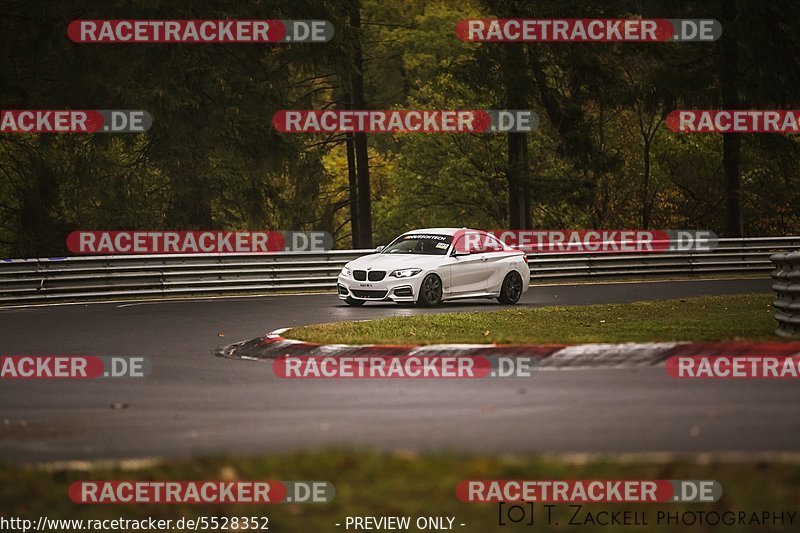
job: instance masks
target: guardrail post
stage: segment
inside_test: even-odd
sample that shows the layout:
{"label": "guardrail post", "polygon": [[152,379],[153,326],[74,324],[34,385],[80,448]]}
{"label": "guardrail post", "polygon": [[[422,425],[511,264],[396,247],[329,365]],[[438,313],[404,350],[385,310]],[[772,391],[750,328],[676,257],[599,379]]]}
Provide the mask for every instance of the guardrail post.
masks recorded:
{"label": "guardrail post", "polygon": [[777,294],[777,298],[772,302],[775,309],[774,318],[779,323],[775,333],[780,336],[791,337],[800,335],[800,252],[773,254],[770,258],[776,269],[772,271],[771,276],[776,282],[771,286]]}

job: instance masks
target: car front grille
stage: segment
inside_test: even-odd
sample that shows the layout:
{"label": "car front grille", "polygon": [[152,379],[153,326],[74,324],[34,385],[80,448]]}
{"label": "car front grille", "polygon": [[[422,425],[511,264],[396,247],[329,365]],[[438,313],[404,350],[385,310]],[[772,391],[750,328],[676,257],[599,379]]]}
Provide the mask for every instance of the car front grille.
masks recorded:
{"label": "car front grille", "polygon": [[386,271],[372,271],[368,272],[368,277],[369,281],[379,281],[383,280],[386,275]]}
{"label": "car front grille", "polygon": [[384,279],[386,275],[386,271],[373,271],[357,270],[353,270],[353,278],[357,281],[366,281],[368,277],[369,281],[380,281]]}
{"label": "car front grille", "polygon": [[386,298],[387,291],[383,290],[363,290],[351,289],[352,294],[358,298],[381,299]]}

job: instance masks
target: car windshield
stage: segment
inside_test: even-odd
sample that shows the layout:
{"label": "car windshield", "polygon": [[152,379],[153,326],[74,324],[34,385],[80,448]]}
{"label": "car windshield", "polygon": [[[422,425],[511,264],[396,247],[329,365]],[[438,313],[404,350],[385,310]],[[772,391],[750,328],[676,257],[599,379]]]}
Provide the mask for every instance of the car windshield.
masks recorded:
{"label": "car windshield", "polygon": [[425,234],[407,234],[401,236],[385,248],[381,253],[388,254],[412,254],[435,255],[445,255],[453,239],[451,235]]}

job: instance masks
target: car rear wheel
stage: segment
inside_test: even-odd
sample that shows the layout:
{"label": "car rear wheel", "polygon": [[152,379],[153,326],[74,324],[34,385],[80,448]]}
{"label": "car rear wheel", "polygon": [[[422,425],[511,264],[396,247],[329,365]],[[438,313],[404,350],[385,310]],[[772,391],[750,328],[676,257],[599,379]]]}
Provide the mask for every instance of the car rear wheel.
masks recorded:
{"label": "car rear wheel", "polygon": [[518,302],[522,294],[523,285],[521,276],[515,271],[508,273],[503,282],[498,300],[502,304],[514,304]]}
{"label": "car rear wheel", "polygon": [[365,300],[357,300],[351,297],[349,297],[345,299],[346,303],[351,306],[361,306],[365,304]]}
{"label": "car rear wheel", "polygon": [[420,293],[417,300],[417,304],[424,306],[436,306],[440,304],[442,299],[442,283],[440,278],[434,274],[428,274],[423,280],[420,286]]}

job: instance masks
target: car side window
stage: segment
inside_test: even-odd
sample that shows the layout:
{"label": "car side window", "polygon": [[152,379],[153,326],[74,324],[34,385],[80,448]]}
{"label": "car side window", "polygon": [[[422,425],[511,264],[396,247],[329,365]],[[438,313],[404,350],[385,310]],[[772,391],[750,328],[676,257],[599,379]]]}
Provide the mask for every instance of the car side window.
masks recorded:
{"label": "car side window", "polygon": [[453,249],[453,253],[462,254],[466,253],[469,254],[479,253],[482,248],[482,238],[481,234],[474,232],[467,233],[464,233],[459,236],[455,242]]}
{"label": "car side window", "polygon": [[497,238],[490,234],[484,234],[484,239],[483,252],[487,253],[500,252],[506,250],[505,245]]}
{"label": "car side window", "polygon": [[456,241],[452,252],[460,254],[465,253],[473,254],[478,253],[493,253],[505,251],[507,248],[501,241],[492,235],[484,232],[469,232],[461,235]]}

